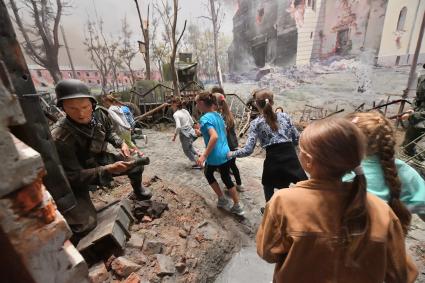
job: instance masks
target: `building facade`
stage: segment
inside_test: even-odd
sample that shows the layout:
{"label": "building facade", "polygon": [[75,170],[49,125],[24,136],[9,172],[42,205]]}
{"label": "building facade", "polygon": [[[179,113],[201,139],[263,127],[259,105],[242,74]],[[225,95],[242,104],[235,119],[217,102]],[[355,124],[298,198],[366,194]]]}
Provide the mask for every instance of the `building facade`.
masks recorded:
{"label": "building facade", "polygon": [[[335,55],[346,56],[356,56],[365,51],[373,53],[375,57],[374,63],[389,66],[393,65],[410,64],[414,53],[425,8],[425,1],[415,0],[359,0],[355,1],[347,0],[304,0],[297,3],[292,14],[297,23],[298,35],[297,54],[296,65],[304,65],[316,60],[322,60]],[[422,43],[420,62],[424,62],[425,47]]]}
{"label": "building facade", "polygon": [[[234,39],[229,51],[230,71],[246,71],[246,67],[263,67],[267,62],[278,66],[299,65],[307,65],[314,61],[325,60],[333,56],[355,57],[366,51],[372,58],[370,63],[388,66],[411,64],[415,50],[425,9],[425,1],[417,0],[289,0],[240,0],[238,10],[233,18],[234,28]],[[419,58],[419,63],[425,63],[425,42],[423,42]]]}
{"label": "building facade", "polygon": [[[421,0],[389,0],[382,32],[382,37],[378,57],[378,64],[383,65],[402,65],[411,64],[416,47],[420,29],[424,14],[425,8],[425,1]],[[425,63],[425,41],[423,37],[418,62]]]}
{"label": "building facade", "polygon": [[[35,86],[37,89],[46,88],[51,88],[55,85],[53,79],[48,71],[44,68],[40,66],[36,65],[28,65],[30,73]],[[101,77],[98,71],[94,69],[85,67],[76,67],[75,70],[76,75],[75,79],[79,79],[88,85],[93,88],[101,87],[102,85]],[[129,71],[119,71],[117,75],[118,79],[118,85],[124,88],[131,87],[131,76]],[[74,78],[72,70],[68,67],[63,66],[60,67],[61,73],[63,79],[69,79]],[[138,80],[144,79],[144,71],[140,70],[135,70],[134,73],[137,81]],[[112,75],[108,75],[108,85],[111,85],[113,80]]]}
{"label": "building facade", "polygon": [[295,63],[297,47],[297,31],[295,21],[290,15],[288,8],[291,2],[288,0],[240,0],[238,9],[233,19],[233,41],[228,51],[229,59],[229,69],[233,72],[241,72],[253,67],[263,67],[268,63],[276,65],[290,65]]}

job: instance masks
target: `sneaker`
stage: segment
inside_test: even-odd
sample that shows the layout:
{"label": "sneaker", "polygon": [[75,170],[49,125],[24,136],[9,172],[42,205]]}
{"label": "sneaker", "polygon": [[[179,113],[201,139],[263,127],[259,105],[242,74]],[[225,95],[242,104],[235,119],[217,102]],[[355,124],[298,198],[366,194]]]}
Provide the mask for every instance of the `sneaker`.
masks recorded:
{"label": "sneaker", "polygon": [[230,212],[239,216],[241,216],[245,214],[245,213],[241,205],[239,204],[234,204],[230,211]]}
{"label": "sneaker", "polygon": [[227,210],[231,209],[230,208],[230,204],[229,200],[225,197],[222,197],[218,199],[217,204],[217,208],[221,208]]}
{"label": "sneaker", "polygon": [[147,135],[142,135],[142,139],[145,141],[145,145],[147,145],[148,141],[148,139]]}
{"label": "sneaker", "polygon": [[238,192],[244,192],[247,190],[243,187],[245,186],[240,185],[236,185],[236,188]]}

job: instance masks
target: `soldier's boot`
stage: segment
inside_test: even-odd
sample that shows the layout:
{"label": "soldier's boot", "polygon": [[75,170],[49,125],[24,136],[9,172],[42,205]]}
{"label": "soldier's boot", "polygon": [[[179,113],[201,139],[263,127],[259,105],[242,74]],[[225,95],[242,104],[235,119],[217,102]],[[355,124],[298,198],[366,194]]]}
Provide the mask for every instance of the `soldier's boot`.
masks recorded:
{"label": "soldier's boot", "polygon": [[141,179],[139,180],[131,180],[131,184],[133,189],[134,194],[138,200],[147,200],[151,199],[152,195],[152,193],[149,189],[145,188],[142,184]]}

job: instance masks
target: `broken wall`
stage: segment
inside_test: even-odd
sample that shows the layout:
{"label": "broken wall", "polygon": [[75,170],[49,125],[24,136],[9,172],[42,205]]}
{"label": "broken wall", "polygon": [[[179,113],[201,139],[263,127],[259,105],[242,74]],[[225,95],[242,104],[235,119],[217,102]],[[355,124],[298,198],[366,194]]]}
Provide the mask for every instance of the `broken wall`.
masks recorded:
{"label": "broken wall", "polygon": [[353,56],[358,55],[364,50],[368,50],[377,54],[380,46],[382,30],[385,14],[387,4],[387,0],[378,0],[374,1],[366,0],[306,0],[304,4],[300,4],[296,9],[298,13],[302,13],[303,17],[298,16],[297,24],[298,32],[298,42],[297,65],[303,65],[308,64],[313,60],[325,59],[333,55],[348,56]]}
{"label": "broken wall", "polygon": [[246,0],[240,2],[239,8],[233,19],[233,34],[234,36],[232,44],[228,51],[230,70],[234,72],[239,72],[246,71],[254,67],[262,67],[268,63],[280,65],[289,65],[295,63],[297,33],[294,20],[290,16],[287,10],[292,1],[288,0]]}
{"label": "broken wall", "polygon": [[[378,58],[378,64],[387,66],[411,64],[417,43],[419,32],[425,9],[425,1],[417,0],[389,0],[385,18],[384,25]],[[422,44],[418,63],[425,63],[425,40],[422,38]],[[404,25],[399,23],[400,14],[404,7],[406,10]]]}

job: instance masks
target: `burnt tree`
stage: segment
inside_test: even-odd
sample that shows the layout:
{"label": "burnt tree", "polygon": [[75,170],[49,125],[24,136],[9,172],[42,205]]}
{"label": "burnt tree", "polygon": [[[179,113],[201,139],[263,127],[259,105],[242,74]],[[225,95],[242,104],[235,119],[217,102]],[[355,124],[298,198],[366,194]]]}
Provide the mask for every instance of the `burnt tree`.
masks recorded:
{"label": "burnt tree", "polygon": [[[69,3],[65,0],[57,0],[53,1],[43,0],[10,0],[10,6],[14,16],[16,24],[24,39],[23,46],[28,56],[37,64],[47,69],[51,75],[55,83],[62,79],[59,67],[58,58],[60,45],[58,33],[59,31],[59,24],[65,8],[69,7]],[[28,22],[28,18],[32,20],[32,23]]]}

